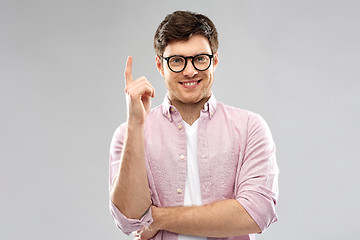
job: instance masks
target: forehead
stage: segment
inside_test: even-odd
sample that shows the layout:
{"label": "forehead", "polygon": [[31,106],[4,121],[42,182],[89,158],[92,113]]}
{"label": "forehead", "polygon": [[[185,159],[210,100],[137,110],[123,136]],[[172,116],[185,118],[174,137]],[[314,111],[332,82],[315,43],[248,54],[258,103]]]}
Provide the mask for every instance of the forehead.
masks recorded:
{"label": "forehead", "polygon": [[168,44],[165,49],[163,55],[165,56],[178,55],[189,56],[193,56],[198,54],[205,53],[212,54],[210,44],[207,38],[203,36],[199,35],[194,35],[196,36],[192,36],[189,40],[185,41],[179,41]]}

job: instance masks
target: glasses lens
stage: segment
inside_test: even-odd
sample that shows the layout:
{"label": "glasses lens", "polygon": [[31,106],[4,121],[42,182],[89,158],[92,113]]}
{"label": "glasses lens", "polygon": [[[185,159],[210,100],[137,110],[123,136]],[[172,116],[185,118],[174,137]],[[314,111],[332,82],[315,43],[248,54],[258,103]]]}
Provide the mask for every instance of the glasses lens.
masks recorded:
{"label": "glasses lens", "polygon": [[172,57],[168,60],[168,61],[170,69],[177,72],[178,71],[182,71],[185,65],[186,61],[183,57],[179,56],[174,56]]}
{"label": "glasses lens", "polygon": [[199,55],[195,57],[193,61],[195,68],[196,68],[201,71],[204,70],[205,70],[210,66],[211,62],[211,60],[209,56],[207,55]]}

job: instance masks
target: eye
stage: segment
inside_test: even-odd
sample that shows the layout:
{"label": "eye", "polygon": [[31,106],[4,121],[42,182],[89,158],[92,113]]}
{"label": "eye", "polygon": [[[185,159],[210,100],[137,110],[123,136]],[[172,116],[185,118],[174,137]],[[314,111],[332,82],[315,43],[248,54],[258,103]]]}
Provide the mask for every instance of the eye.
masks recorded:
{"label": "eye", "polygon": [[171,58],[170,59],[170,64],[179,65],[184,63],[184,59],[181,57],[173,57]]}
{"label": "eye", "polygon": [[208,60],[208,56],[206,55],[201,55],[197,56],[194,60],[199,63],[207,62]]}

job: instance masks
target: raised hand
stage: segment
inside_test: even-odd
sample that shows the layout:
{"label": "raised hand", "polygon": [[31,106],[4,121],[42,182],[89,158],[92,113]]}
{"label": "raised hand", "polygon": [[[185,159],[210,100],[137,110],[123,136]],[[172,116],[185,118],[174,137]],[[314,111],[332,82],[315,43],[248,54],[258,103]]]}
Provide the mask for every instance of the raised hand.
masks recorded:
{"label": "raised hand", "polygon": [[132,64],[133,60],[130,55],[127,60],[124,74],[125,76],[125,90],[127,103],[128,115],[128,123],[136,124],[139,125],[143,125],[146,117],[151,107],[151,98],[155,96],[155,91],[153,87],[149,81],[143,76],[133,81],[132,70]]}
{"label": "raised hand", "polygon": [[120,144],[114,148],[122,151],[118,172],[114,178],[110,196],[112,201],[119,210],[129,218],[134,219],[139,219],[151,204],[151,197],[149,189],[145,159],[145,147],[144,126],[146,116],[150,110],[150,100],[154,95],[154,89],[146,78],[142,77],[134,81],[132,75],[132,57],[128,57],[125,70],[125,90],[127,102],[128,119],[126,132],[122,146],[117,138],[115,142]]}

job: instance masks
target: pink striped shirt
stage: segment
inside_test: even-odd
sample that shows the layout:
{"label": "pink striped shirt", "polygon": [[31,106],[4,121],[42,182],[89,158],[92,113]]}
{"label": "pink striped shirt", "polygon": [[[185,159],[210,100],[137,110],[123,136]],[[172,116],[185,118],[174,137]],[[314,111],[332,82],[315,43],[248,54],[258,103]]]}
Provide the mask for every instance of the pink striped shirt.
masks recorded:
{"label": "pink striped shirt", "polygon": [[[238,200],[263,231],[272,223],[278,219],[275,210],[278,193],[278,168],[275,156],[275,146],[269,128],[261,116],[252,112],[228,106],[216,100],[213,94],[200,113],[198,128],[198,158],[201,194],[203,204],[207,204],[224,199],[234,199]],[[178,206],[183,206],[185,188],[187,164],[186,158],[187,154],[187,138],[180,113],[171,104],[166,96],[163,104],[151,110],[147,116],[144,130],[147,171],[152,204],[159,207]],[[150,210],[142,219],[129,219],[122,214],[110,200],[110,210],[116,224],[124,233],[128,234],[149,224],[153,221]],[[110,188],[118,171],[123,144],[126,123],[122,123],[116,130],[113,136],[110,151]],[[164,239],[168,240],[177,239],[177,234],[165,231],[160,231],[153,239]],[[254,234],[220,239],[234,240],[247,239],[255,239]]]}

